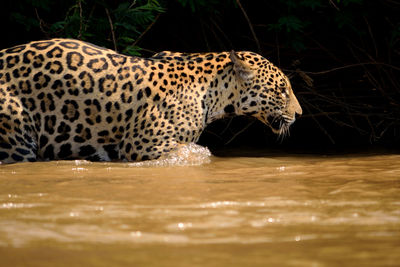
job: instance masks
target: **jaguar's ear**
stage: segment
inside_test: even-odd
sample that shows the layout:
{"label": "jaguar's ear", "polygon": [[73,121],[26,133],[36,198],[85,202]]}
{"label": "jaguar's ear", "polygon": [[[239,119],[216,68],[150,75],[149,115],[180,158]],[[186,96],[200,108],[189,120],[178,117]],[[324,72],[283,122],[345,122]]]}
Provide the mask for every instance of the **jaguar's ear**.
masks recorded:
{"label": "jaguar's ear", "polygon": [[230,53],[230,58],[233,63],[234,70],[236,74],[240,79],[244,80],[248,80],[254,77],[254,74],[252,70],[248,64],[242,59],[238,56],[236,52],[232,50]]}

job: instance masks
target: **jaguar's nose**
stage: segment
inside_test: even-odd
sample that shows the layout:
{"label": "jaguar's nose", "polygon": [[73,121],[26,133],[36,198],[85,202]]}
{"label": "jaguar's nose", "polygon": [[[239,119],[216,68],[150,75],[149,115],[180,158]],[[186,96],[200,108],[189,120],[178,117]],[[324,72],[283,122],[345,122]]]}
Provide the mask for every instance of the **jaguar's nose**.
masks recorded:
{"label": "jaguar's nose", "polygon": [[302,114],[302,109],[299,103],[298,106],[298,107],[295,111],[295,115],[297,118],[301,116]]}
{"label": "jaguar's nose", "polygon": [[296,97],[292,91],[290,98],[289,109],[292,113],[294,113],[298,118],[301,114],[302,116],[302,109]]}

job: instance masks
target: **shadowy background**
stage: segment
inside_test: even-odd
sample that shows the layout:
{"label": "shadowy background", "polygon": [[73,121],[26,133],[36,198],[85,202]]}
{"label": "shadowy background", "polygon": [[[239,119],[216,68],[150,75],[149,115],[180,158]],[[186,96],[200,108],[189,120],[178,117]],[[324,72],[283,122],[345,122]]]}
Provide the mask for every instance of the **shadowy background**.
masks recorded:
{"label": "shadowy background", "polygon": [[158,51],[167,50],[185,52],[199,52],[233,50],[251,50],[259,53],[280,67],[291,78],[292,86],[303,108],[303,115],[291,128],[290,136],[280,141],[266,126],[250,118],[238,117],[221,120],[210,125],[202,135],[200,143],[213,148],[242,147],[271,148],[343,151],[375,147],[399,149],[400,145],[400,2],[393,0],[280,0],[267,1],[223,0],[147,0],[127,1],[85,0],[3,0],[1,17],[3,28],[0,49],[35,40],[57,37],[67,37],[85,40],[129,55],[149,56]]}

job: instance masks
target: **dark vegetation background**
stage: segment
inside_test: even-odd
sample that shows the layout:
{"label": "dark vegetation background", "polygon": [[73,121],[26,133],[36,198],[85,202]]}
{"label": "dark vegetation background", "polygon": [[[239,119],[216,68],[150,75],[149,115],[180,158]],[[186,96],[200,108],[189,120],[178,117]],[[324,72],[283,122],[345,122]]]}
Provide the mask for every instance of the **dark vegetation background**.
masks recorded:
{"label": "dark vegetation background", "polygon": [[0,44],[3,48],[34,40],[57,37],[69,37],[84,40],[131,55],[149,56],[158,51],[166,50],[186,52],[198,52],[232,50],[250,50],[258,52],[283,69],[291,78],[292,86],[303,108],[303,114],[292,127],[290,136],[280,141],[267,127],[252,119],[239,117],[218,121],[209,126],[201,138],[200,143],[216,148],[226,147],[289,148],[316,150],[343,150],[376,147],[400,149],[400,1],[392,0],[272,0],[256,1],[234,0],[119,0],[2,0],[1,20],[3,29]]}

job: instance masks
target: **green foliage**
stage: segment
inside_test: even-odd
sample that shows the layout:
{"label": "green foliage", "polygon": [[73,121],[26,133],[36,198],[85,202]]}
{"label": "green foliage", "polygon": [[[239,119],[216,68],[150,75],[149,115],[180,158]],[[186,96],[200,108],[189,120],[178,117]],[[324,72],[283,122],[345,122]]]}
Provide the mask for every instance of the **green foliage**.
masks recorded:
{"label": "green foliage", "polygon": [[317,10],[315,9],[320,8],[324,6],[324,2],[323,1],[309,0],[303,0],[302,2],[301,0],[299,4],[305,7],[308,7],[312,9],[313,10]]}
{"label": "green foliage", "polygon": [[293,32],[302,32],[307,22],[305,22],[301,20],[297,17],[292,15],[287,15],[289,16],[284,16],[279,18],[277,23],[275,24],[270,24],[269,27],[270,30],[283,31],[288,33]]}
{"label": "green foliage", "polygon": [[278,2],[279,16],[276,17],[276,22],[267,25],[267,29],[272,32],[275,32],[283,37],[287,46],[290,46],[296,50],[301,51],[306,47],[304,37],[308,31],[318,28],[318,25],[324,25],[325,28],[334,27],[337,29],[350,30],[357,34],[363,34],[354,25],[356,19],[360,16],[359,12],[354,12],[355,9],[365,2],[362,0],[334,0],[330,1],[322,0],[279,0]]}
{"label": "green foliage", "polygon": [[343,6],[347,6],[353,4],[363,4],[364,1],[362,0],[336,0],[337,3],[343,4]]}
{"label": "green foliage", "polygon": [[28,33],[32,28],[36,28],[39,27],[39,23],[37,19],[33,17],[29,17],[24,14],[19,13],[15,12],[17,13],[12,12],[14,13],[10,13],[10,20],[21,24],[24,25],[25,28]]}
{"label": "green foliage", "polygon": [[113,14],[115,19],[114,24],[114,30],[116,34],[116,40],[119,46],[123,48],[122,52],[132,55],[140,55],[140,48],[135,45],[135,40],[142,34],[143,30],[155,20],[156,14],[163,12],[163,9],[160,5],[157,0],[149,0],[141,5],[134,6],[134,2],[131,5],[127,2],[121,3],[117,8],[113,10]]}
{"label": "green foliage", "polygon": [[[44,0],[7,0],[12,7],[9,20],[20,24],[29,33],[36,39],[41,38],[64,37],[76,38],[88,41],[111,48],[115,48],[119,51],[133,55],[140,55],[140,48],[137,44],[142,34],[156,19],[157,15],[165,11],[164,7],[170,4],[177,4],[187,8],[189,12],[196,13],[204,24],[209,24],[209,28],[213,28],[212,22],[218,27],[222,22],[214,18],[219,18],[224,11],[237,6],[235,0],[170,0],[105,0],[66,0],[62,1]],[[257,11],[263,14],[263,21],[251,21],[255,24],[266,25],[267,31],[277,37],[281,43],[298,51],[304,50],[307,45],[306,36],[313,34],[317,31],[330,29],[337,33],[346,31],[356,35],[365,34],[356,23],[369,15],[364,13],[369,1],[361,0],[276,0],[263,2],[266,6],[270,5],[271,9]],[[397,40],[399,30],[394,29],[392,35],[392,43]],[[213,18],[210,25],[208,18]],[[246,2],[242,0],[242,5]],[[252,17],[252,13],[247,14]],[[217,28],[217,32],[222,30]]]}
{"label": "green foliage", "polygon": [[[39,0],[21,0],[16,8],[10,15],[13,20],[25,27],[27,31],[39,28],[46,38],[61,37],[75,38],[88,41],[111,48],[115,48],[120,51],[133,55],[140,55],[140,49],[136,44],[137,39],[141,36],[142,32],[153,22],[158,14],[164,11],[160,4],[157,0],[142,0],[124,1],[86,0],[63,1]],[[32,13],[36,13],[36,17],[31,17]]]}
{"label": "green foliage", "polygon": [[235,2],[235,0],[175,0],[184,7],[189,7],[192,13],[200,12],[207,13],[212,13],[217,14],[227,6],[233,5]]}

